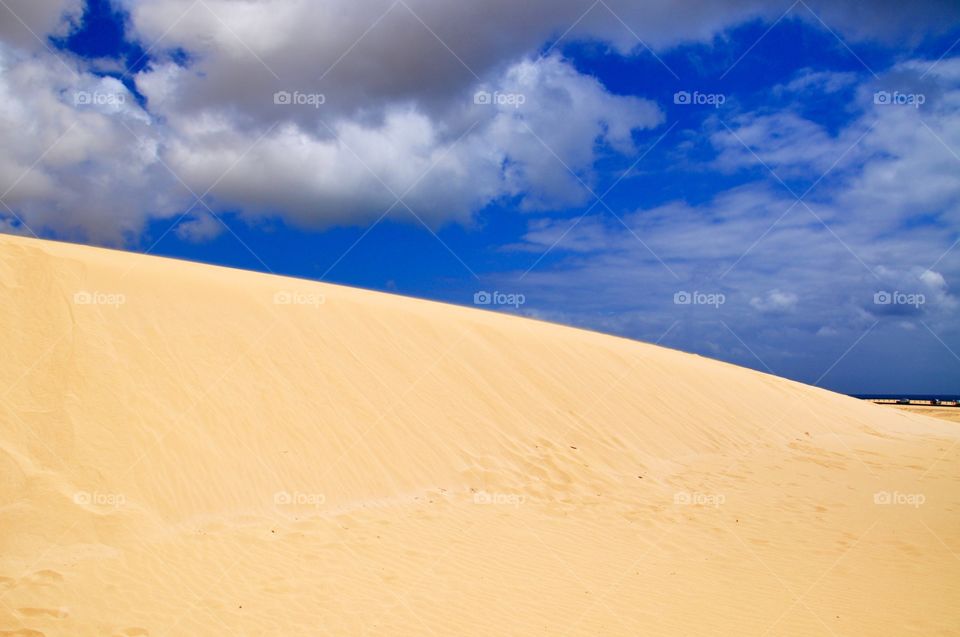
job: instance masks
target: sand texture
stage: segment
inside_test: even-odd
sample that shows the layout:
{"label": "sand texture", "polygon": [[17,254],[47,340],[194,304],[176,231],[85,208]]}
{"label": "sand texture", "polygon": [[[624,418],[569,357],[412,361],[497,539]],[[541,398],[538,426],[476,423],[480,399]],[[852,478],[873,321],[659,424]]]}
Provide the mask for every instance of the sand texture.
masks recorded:
{"label": "sand texture", "polygon": [[894,405],[894,408],[907,412],[919,414],[952,422],[960,423],[960,407],[952,407],[926,406],[912,405],[908,406]]}
{"label": "sand texture", "polygon": [[712,360],[642,343],[500,314],[323,284],[71,245],[1,236],[0,258],[0,636],[396,635],[691,636],[960,636],[960,428],[955,424],[872,404]]}

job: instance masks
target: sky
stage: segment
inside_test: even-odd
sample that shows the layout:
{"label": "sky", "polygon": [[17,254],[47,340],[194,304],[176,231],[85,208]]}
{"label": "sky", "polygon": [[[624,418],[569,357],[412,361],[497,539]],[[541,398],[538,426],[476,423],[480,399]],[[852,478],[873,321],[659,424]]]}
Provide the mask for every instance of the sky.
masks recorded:
{"label": "sky", "polygon": [[492,0],[464,4],[435,0],[0,0],[0,231],[302,277],[533,317],[661,344],[848,393],[960,393],[960,3],[922,2],[827,0],[766,1]]}

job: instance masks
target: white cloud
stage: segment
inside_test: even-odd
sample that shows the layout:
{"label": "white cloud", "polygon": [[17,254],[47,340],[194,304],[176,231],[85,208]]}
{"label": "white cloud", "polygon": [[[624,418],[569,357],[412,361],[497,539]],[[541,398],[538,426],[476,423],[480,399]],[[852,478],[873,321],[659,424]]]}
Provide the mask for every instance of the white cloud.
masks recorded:
{"label": "white cloud", "polygon": [[[3,54],[0,93],[3,133],[15,149],[0,161],[0,183],[11,189],[4,199],[29,226],[116,244],[136,236],[148,220],[186,212],[200,194],[215,211],[238,210],[249,218],[277,214],[298,225],[316,227],[340,223],[367,223],[387,211],[399,196],[429,225],[469,220],[473,212],[500,196],[520,196],[526,208],[577,203],[588,195],[578,178],[589,183],[599,144],[631,153],[633,131],[659,125],[663,113],[649,101],[612,95],[596,79],[579,74],[556,56],[514,64],[486,88],[503,93],[522,93],[527,103],[518,108],[508,104],[474,104],[473,92],[463,95],[455,117],[437,121],[410,104],[387,108],[382,118],[367,121],[346,118],[310,125],[283,120],[252,133],[248,120],[231,110],[213,107],[190,114],[174,111],[168,98],[182,69],[168,64],[143,75],[140,87],[152,106],[149,114],[119,81],[60,66],[41,53],[28,58],[8,50]],[[391,213],[400,218],[412,218],[402,203]],[[195,240],[207,234],[182,230]],[[279,115],[289,106],[270,104]]]}
{"label": "white cloud", "polygon": [[[922,108],[873,105],[874,79],[862,78],[855,92],[861,101],[843,126],[832,134],[794,112],[746,113],[728,123],[773,170],[802,184],[815,182],[846,150],[856,161],[842,160],[809,195],[806,208],[748,152],[716,120],[705,125],[730,170],[752,166],[760,176],[696,205],[678,200],[622,216],[629,230],[599,210],[571,228],[571,220],[536,219],[530,222],[523,247],[534,259],[550,248],[553,259],[543,261],[528,273],[505,273],[498,284],[520,286],[532,304],[565,307],[565,321],[656,341],[672,323],[668,345],[705,352],[706,343],[721,344],[720,356],[763,368],[727,328],[731,329],[776,371],[786,358],[809,358],[808,380],[814,380],[875,323],[870,339],[899,335],[871,357],[913,358],[922,351],[927,369],[945,369],[956,362],[941,342],[957,343],[956,300],[948,285],[960,277],[957,239],[960,160],[932,135],[927,125],[949,146],[960,149],[960,78],[955,61],[943,60],[932,73],[936,98]],[[700,309],[674,305],[670,300],[677,289],[725,293],[727,301],[722,307]],[[930,68],[933,61],[914,61],[896,66],[897,82]],[[878,292],[901,293],[896,303],[876,302]],[[912,326],[905,335],[901,323]]]}
{"label": "white cloud", "polygon": [[850,87],[856,84],[858,80],[857,74],[852,72],[817,71],[810,69],[804,69],[786,84],[774,87],[774,92],[783,93],[805,93],[811,91],[817,91],[823,93],[834,93]]}
{"label": "white cloud", "polygon": [[[768,169],[781,179],[802,178],[811,186],[822,176],[850,175],[831,210],[824,210],[828,220],[850,224],[853,232],[899,231],[901,224],[920,218],[936,218],[946,230],[960,223],[960,181],[956,177],[960,156],[960,59],[946,59],[934,65],[934,61],[917,60],[900,63],[876,80],[862,81],[850,106],[855,116],[839,132],[832,134],[824,127],[789,109],[770,114],[746,113],[723,126],[714,120],[710,140],[717,150],[716,167],[732,172],[749,168],[769,177]],[[890,94],[923,95],[926,101],[918,107],[902,104],[875,103],[874,95],[881,90]],[[807,200],[813,202],[828,196],[829,179],[815,189]]]}
{"label": "white cloud", "polygon": [[[159,160],[160,144],[155,127],[129,91],[115,79],[94,77],[77,67],[63,65],[45,53],[27,55],[0,46],[0,135],[4,140],[4,152],[0,160],[0,189],[4,201],[34,232],[51,231],[72,238],[86,238],[105,243],[118,243],[138,236],[147,215],[167,216],[184,204],[181,197]],[[0,216],[9,217],[6,208],[1,208]]]}
{"label": "white cloud", "polygon": [[225,229],[224,225],[210,213],[203,210],[197,211],[195,210],[191,216],[178,223],[175,230],[176,235],[187,242],[199,243],[210,240],[222,234]]}
{"label": "white cloud", "polygon": [[65,35],[71,26],[79,20],[83,6],[83,0],[5,0],[0,6],[0,41],[8,43],[19,48],[31,50],[42,50],[48,46],[45,38],[50,35]]}
{"label": "white cloud", "polygon": [[770,114],[747,113],[725,124],[714,122],[711,142],[718,152],[715,164],[719,169],[730,172],[748,168],[758,169],[766,173],[770,169],[783,180],[815,170],[824,173],[839,160],[845,165],[854,163],[863,155],[863,147],[855,144],[864,130],[850,127],[835,137],[821,126],[792,111],[785,110]]}
{"label": "white cloud", "polygon": [[[599,142],[624,152],[632,152],[632,131],[658,126],[664,116],[650,101],[611,95],[597,80],[580,74],[554,56],[534,61],[523,61],[507,69],[497,81],[477,89],[523,97],[524,104],[475,104],[473,91],[462,96],[458,114],[449,121],[436,120],[409,104],[386,109],[382,118],[367,122],[347,118],[311,125],[282,120],[274,129],[266,128],[258,142],[241,120],[227,111],[206,110],[200,117],[189,118],[168,110],[163,96],[170,70],[161,70],[159,86],[144,81],[143,88],[158,114],[168,121],[167,156],[171,166],[198,193],[207,192],[220,207],[237,208],[252,216],[278,213],[295,223],[307,226],[371,222],[392,207],[398,195],[426,222],[434,226],[448,220],[467,221],[472,213],[492,200],[505,195],[519,196],[528,208],[577,203],[586,198],[586,190],[568,168],[589,182]],[[393,207],[396,217],[410,217],[403,204]],[[289,106],[273,106],[279,113]]]}
{"label": "white cloud", "polygon": [[947,286],[943,275],[937,272],[930,270],[925,270],[918,278],[927,286],[940,290],[945,290]]}
{"label": "white cloud", "polygon": [[779,313],[792,310],[797,304],[799,300],[799,296],[791,292],[785,292],[778,289],[768,291],[764,296],[754,296],[750,301],[750,305],[762,313]]}
{"label": "white cloud", "polygon": [[[561,34],[607,42],[620,52],[665,49],[684,42],[707,42],[727,28],[748,20],[777,18],[784,9],[761,0],[698,0],[679,9],[668,0],[641,3],[609,0],[586,11],[578,0],[536,0],[526,3],[499,0],[475,5],[427,0],[316,3],[296,0],[122,0],[132,32],[156,60],[134,78],[149,104],[144,111],[125,90],[89,72],[110,62],[58,59],[47,50],[45,37],[65,34],[79,18],[80,0],[8,0],[2,10],[17,17],[0,21],[3,60],[4,135],[17,150],[0,160],[0,179],[9,186],[42,156],[5,199],[30,225],[115,244],[138,234],[148,220],[185,213],[194,199],[181,180],[217,210],[238,210],[249,218],[277,214],[297,224],[366,223],[378,217],[401,193],[424,222],[468,221],[474,211],[500,196],[518,196],[528,211],[588,202],[594,164],[604,148],[631,154],[635,132],[660,124],[662,113],[648,101],[615,94],[554,56],[535,61],[527,57]],[[839,32],[857,37],[890,37],[943,27],[958,10],[932,4],[906,8],[888,1],[877,5],[867,21],[841,4],[809,1]],[[480,108],[471,101],[474,90],[483,87],[525,95],[526,107]],[[324,94],[323,107],[277,107],[272,98],[277,90]],[[99,91],[126,96],[125,103],[69,104],[70,91]],[[791,120],[792,139],[809,136],[827,146],[832,141],[800,120]],[[789,150],[767,149],[771,161],[782,163]],[[805,8],[795,7],[793,18],[817,21]],[[814,147],[808,160],[822,163],[827,155]],[[758,118],[758,136],[772,129]],[[184,54],[190,61],[186,67],[171,62]],[[402,205],[394,212],[410,218]]]}

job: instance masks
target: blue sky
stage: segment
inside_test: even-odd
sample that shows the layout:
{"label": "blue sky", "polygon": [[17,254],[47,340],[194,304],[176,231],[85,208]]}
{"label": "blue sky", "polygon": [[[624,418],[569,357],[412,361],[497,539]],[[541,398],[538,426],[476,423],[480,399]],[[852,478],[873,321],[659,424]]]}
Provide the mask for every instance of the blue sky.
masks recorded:
{"label": "blue sky", "polygon": [[6,158],[0,165],[0,229],[302,277],[526,315],[655,342],[845,392],[960,393],[960,303],[960,26],[953,3],[879,4],[864,16],[854,3],[696,2],[687,14],[667,3],[563,2],[459,8],[429,0],[351,3],[114,0],[9,2],[0,32],[1,123]]}

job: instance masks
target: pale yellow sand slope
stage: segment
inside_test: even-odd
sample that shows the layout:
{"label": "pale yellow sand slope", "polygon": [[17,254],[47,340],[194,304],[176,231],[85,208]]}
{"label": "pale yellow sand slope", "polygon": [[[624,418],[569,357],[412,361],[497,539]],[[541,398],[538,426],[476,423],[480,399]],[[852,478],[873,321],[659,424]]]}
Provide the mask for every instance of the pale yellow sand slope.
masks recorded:
{"label": "pale yellow sand slope", "polygon": [[960,408],[956,407],[946,407],[926,406],[912,405],[908,406],[892,405],[895,409],[903,411],[954,422],[960,423]]}
{"label": "pale yellow sand slope", "polygon": [[358,290],[20,238],[0,239],[0,635],[550,635],[747,635],[960,635],[960,449],[957,425],[884,408],[692,355],[559,326]]}

